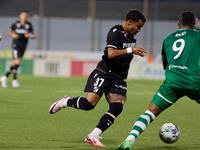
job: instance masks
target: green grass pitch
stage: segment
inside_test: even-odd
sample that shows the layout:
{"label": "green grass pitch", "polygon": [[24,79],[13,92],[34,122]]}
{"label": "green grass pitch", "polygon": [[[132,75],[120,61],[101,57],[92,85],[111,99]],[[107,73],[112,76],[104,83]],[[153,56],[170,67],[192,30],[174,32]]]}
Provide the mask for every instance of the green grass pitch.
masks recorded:
{"label": "green grass pitch", "polygon": [[[107,146],[104,148],[94,147],[84,142],[85,136],[91,132],[97,124],[100,118],[109,108],[104,95],[96,107],[90,111],[84,111],[71,108],[66,108],[55,114],[51,115],[49,114],[48,110],[51,104],[66,95],[73,97],[78,96],[86,96],[83,91],[87,78],[38,77],[24,75],[19,75],[18,79],[21,85],[20,88],[14,89],[11,87],[12,77],[9,77],[8,82],[8,88],[4,89],[0,87],[0,149],[5,150],[101,150],[114,150],[128,135],[135,121],[147,108],[150,101],[162,82],[159,80],[127,80],[128,87],[127,98],[123,111],[115,121],[115,123],[106,131],[100,135],[104,138],[100,141]],[[200,123],[199,114],[200,116],[199,105],[195,102],[186,97],[184,97],[156,118],[142,134],[137,139],[132,149],[137,150],[200,150],[200,144],[199,140],[200,134],[199,129]],[[166,144],[161,141],[159,137],[159,130],[162,125],[167,122],[171,122],[177,125],[180,129],[180,138],[175,144]]]}

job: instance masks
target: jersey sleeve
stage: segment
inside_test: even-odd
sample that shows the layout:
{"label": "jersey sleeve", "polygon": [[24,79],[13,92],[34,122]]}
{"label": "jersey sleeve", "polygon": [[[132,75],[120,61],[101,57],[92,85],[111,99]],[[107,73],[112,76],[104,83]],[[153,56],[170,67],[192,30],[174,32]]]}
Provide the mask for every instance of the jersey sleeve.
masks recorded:
{"label": "jersey sleeve", "polygon": [[15,31],[16,27],[16,24],[14,23],[12,24],[10,29],[13,31]]}
{"label": "jersey sleeve", "polygon": [[117,49],[118,45],[119,45],[120,37],[120,30],[116,28],[114,28],[110,30],[107,37],[107,43],[106,47],[108,48],[109,47]]}

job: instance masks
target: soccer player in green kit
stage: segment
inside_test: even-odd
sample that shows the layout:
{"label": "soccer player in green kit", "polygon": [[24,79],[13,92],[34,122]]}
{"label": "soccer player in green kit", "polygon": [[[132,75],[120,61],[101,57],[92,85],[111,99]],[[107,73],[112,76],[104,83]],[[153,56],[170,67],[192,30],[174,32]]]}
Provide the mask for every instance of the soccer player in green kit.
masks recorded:
{"label": "soccer player in green kit", "polygon": [[180,98],[187,95],[190,99],[194,100],[198,103],[200,103],[200,32],[195,29],[195,15],[191,12],[188,11],[183,13],[178,21],[179,30],[168,35],[164,40],[162,50],[162,55],[163,67],[165,71],[165,79],[163,83],[158,90],[154,96],[148,108],[145,113],[140,116],[134,124],[132,129],[130,133],[124,142],[115,149],[118,150],[130,150],[135,140],[146,128],[162,111],[166,109],[172,105]]}

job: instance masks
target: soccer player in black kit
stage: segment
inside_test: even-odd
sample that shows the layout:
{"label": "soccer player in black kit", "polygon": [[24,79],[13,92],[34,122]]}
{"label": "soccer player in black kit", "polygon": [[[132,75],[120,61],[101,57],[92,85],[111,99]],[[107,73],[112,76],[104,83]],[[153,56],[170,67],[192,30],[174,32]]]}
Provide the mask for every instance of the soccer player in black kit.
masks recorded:
{"label": "soccer player in black kit", "polygon": [[53,114],[62,109],[66,107],[72,107],[77,109],[88,110],[92,110],[96,105],[104,93],[108,102],[110,107],[108,111],[102,116],[98,124],[95,128],[90,134],[85,137],[85,142],[86,142],[94,146],[105,147],[100,141],[101,137],[98,136],[112,125],[117,116],[121,113],[123,109],[123,105],[126,99],[127,85],[125,81],[124,81],[127,77],[130,64],[133,58],[133,53],[142,57],[146,56],[147,52],[141,47],[135,45],[136,41],[135,35],[140,31],[146,21],[145,17],[140,11],[136,9],[132,9],[127,13],[125,21],[122,25],[117,25],[111,28],[107,36],[107,44],[103,54],[102,59],[97,66],[90,75],[84,90],[87,93],[86,97],[79,96],[74,98],[70,98],[69,96],[65,96],[60,100],[52,104],[49,109],[49,113]]}
{"label": "soccer player in black kit", "polygon": [[11,67],[5,75],[1,77],[1,83],[3,88],[7,88],[7,83],[6,85],[7,79],[7,78],[12,72],[14,76],[12,83],[12,87],[16,88],[20,86],[20,85],[17,80],[17,70],[21,63],[21,60],[25,51],[27,46],[28,40],[30,38],[34,39],[36,37],[31,23],[27,21],[28,17],[28,12],[25,10],[21,12],[19,16],[20,18],[20,20],[15,22],[8,31],[7,34],[13,38],[12,46],[13,60]]}

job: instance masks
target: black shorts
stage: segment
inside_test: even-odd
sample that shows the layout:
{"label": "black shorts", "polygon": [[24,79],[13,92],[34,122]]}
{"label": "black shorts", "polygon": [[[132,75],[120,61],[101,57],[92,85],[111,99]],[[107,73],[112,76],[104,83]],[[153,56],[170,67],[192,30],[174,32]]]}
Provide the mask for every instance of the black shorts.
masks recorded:
{"label": "black shorts", "polygon": [[105,72],[98,69],[95,69],[90,75],[87,81],[87,83],[85,87],[84,92],[92,92],[97,94],[101,97],[103,93],[105,93],[105,97],[108,93],[113,93],[117,94],[122,95],[125,97],[126,97],[127,87],[127,85],[123,78],[118,75],[114,74],[115,73]]}
{"label": "black shorts", "polygon": [[26,45],[22,45],[14,43],[13,42],[12,47],[13,59],[20,58],[22,58],[24,54],[26,47]]}

